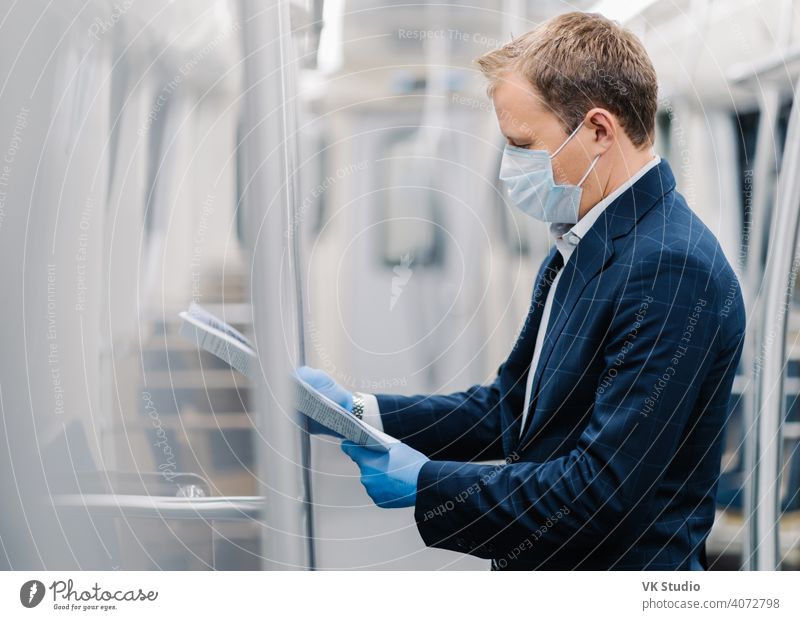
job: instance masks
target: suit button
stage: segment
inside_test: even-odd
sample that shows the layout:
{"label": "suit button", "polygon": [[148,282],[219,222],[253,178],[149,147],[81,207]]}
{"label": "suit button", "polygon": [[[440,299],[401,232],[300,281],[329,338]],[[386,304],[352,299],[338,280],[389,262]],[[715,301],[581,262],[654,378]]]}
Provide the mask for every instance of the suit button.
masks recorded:
{"label": "suit button", "polygon": [[461,549],[466,549],[467,545],[466,540],[462,537],[458,537],[456,540],[456,545]]}

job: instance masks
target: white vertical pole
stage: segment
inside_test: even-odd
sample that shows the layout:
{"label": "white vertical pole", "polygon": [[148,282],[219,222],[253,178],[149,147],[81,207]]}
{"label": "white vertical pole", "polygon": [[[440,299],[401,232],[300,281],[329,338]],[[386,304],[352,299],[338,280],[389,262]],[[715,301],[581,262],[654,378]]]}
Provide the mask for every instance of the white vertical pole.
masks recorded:
{"label": "white vertical pole", "polygon": [[776,198],[770,248],[765,268],[766,280],[764,295],[763,317],[750,317],[760,321],[759,350],[755,365],[756,389],[757,456],[753,473],[755,485],[751,519],[751,533],[753,544],[749,567],[759,570],[775,570],[779,568],[780,482],[781,478],[784,404],[784,371],[786,364],[786,331],[792,295],[800,266],[800,257],[797,253],[798,231],[800,224],[800,116],[800,91],[795,90]]}
{"label": "white vertical pole", "polygon": [[285,106],[295,105],[292,92],[289,13],[288,4],[281,0],[240,0],[245,59],[243,135],[247,149],[244,192],[252,240],[251,286],[254,330],[263,379],[255,388],[258,415],[257,456],[261,492],[265,498],[262,544],[262,567],[269,570],[311,569],[311,523],[306,476],[308,453],[303,447],[303,426],[294,410],[287,373],[294,362],[290,348],[298,337],[290,308],[288,278],[282,278],[282,268],[291,254],[286,233],[290,228],[289,214],[294,203],[293,160],[295,134],[290,126],[294,119]]}
{"label": "white vertical pole", "polygon": [[[762,89],[760,101],[760,112],[753,175],[753,198],[750,206],[750,231],[747,264],[745,270],[745,299],[750,317],[762,316],[765,273],[762,258],[764,245],[771,236],[770,229],[772,218],[768,217],[774,210],[774,185],[777,175],[777,155],[775,150],[778,110],[780,103],[778,90],[767,86]],[[743,481],[744,513],[747,525],[744,529],[742,566],[754,570],[754,555],[757,545],[756,520],[754,516],[756,505],[756,475],[758,455],[758,428],[756,422],[757,391],[756,382],[748,382],[753,388],[753,397],[742,399],[744,428],[743,451]],[[752,371],[755,367],[759,343],[759,326],[754,324],[747,331],[742,360],[744,368]]]}

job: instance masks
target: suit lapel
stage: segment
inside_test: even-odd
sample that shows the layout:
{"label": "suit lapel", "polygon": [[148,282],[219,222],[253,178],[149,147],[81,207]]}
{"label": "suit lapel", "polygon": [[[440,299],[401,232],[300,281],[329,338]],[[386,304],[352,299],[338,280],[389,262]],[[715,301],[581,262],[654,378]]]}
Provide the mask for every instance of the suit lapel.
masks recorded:
{"label": "suit lapel", "polygon": [[532,427],[536,401],[543,370],[546,366],[562,330],[589,281],[604,268],[613,255],[613,247],[609,239],[604,235],[605,231],[598,231],[599,220],[587,233],[576,248],[566,265],[556,288],[548,326],[532,384],[530,409],[526,418],[526,428],[523,435],[528,433]]}
{"label": "suit lapel", "polygon": [[[581,240],[565,266],[555,292],[546,336],[542,347],[532,386],[530,408],[526,417],[526,427],[516,445],[521,445],[526,438],[544,420],[535,420],[536,402],[543,372],[553,351],[556,342],[587,285],[609,262],[614,255],[613,240],[629,234],[637,221],[658,202],[666,193],[674,188],[674,178],[668,164],[664,160],[648,172],[631,187],[610,204]],[[590,322],[591,317],[585,319]]]}

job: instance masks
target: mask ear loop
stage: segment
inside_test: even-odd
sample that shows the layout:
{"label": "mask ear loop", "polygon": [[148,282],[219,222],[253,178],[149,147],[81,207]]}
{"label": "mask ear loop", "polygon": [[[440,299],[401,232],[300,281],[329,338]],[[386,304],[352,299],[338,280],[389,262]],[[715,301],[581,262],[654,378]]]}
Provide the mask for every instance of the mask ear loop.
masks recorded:
{"label": "mask ear loop", "polygon": [[576,134],[583,124],[582,121],[571,133],[561,145],[555,150],[551,156],[550,154],[550,159],[554,158],[566,145]]}
{"label": "mask ear loop", "polygon": [[578,187],[580,187],[588,177],[599,159],[601,154],[596,155],[585,174],[583,176],[578,183]]}

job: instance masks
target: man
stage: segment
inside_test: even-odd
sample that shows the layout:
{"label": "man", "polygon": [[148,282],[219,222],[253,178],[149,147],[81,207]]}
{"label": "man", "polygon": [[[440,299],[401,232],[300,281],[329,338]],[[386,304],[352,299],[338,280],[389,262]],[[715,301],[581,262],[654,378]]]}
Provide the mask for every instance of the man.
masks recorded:
{"label": "man", "polygon": [[[507,140],[500,172],[513,203],[531,216],[549,222],[555,244],[536,277],[530,309],[517,342],[491,384],[444,396],[351,395],[318,370],[302,369],[303,376],[329,396],[402,441],[385,456],[344,441],[343,450],[360,466],[363,485],[378,506],[414,506],[418,530],[427,545],[492,559],[494,569],[705,569],[705,540],[713,523],[724,423],[745,329],[744,307],[735,275],[715,238],[678,195],[670,166],[652,153],[657,97],[656,72],[636,36],[599,15],[569,12],[477,59],[486,76],[501,130]],[[502,465],[479,464],[492,459],[505,460]]]}

